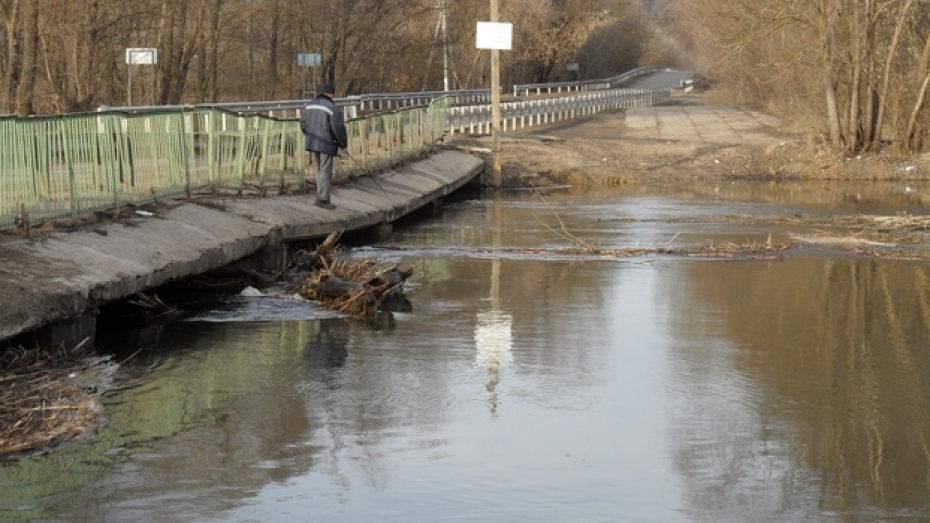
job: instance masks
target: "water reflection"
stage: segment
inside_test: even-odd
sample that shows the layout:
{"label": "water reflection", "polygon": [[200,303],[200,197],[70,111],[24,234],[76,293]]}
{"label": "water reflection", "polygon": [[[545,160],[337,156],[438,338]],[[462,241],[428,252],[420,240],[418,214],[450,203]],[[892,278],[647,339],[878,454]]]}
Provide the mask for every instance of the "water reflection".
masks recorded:
{"label": "water reflection", "polygon": [[487,372],[487,378],[486,389],[489,395],[488,402],[491,412],[496,414],[499,403],[497,387],[500,382],[502,368],[513,361],[512,348],[512,317],[503,311],[491,310],[478,313],[477,324],[475,330],[475,343],[478,351],[475,360],[476,365]]}
{"label": "water reflection", "polygon": [[[619,260],[492,255],[456,256],[449,253],[559,242],[541,222],[558,213],[568,229],[608,245],[669,240],[685,222],[657,223],[663,219],[784,210],[788,206],[619,197],[615,194],[563,194],[542,203],[525,195],[446,206],[434,217],[397,232],[391,243],[414,248],[380,253],[416,269],[407,294],[414,307],[390,315],[387,327],[277,310],[261,322],[262,308],[248,306],[199,317],[223,322],[185,322],[120,335],[127,352],[144,350],[123,369],[123,389],[109,399],[110,426],[92,442],[0,472],[0,505],[23,506],[57,520],[394,521],[482,520],[587,521],[787,521],[921,519],[930,513],[930,273],[924,264],[800,252],[779,260],[717,261],[659,257]],[[739,236],[728,223],[692,228],[693,236]],[[626,215],[656,222],[608,221]],[[286,306],[285,299],[261,306]]]}
{"label": "water reflection", "polygon": [[[693,513],[729,519],[747,508],[786,513],[798,510],[867,518],[915,517],[930,507],[930,381],[928,268],[918,263],[840,258],[798,257],[787,263],[748,264],[735,271],[733,264],[696,264],[681,268],[681,283],[668,287],[681,297],[675,331],[679,342],[674,358],[680,393],[688,396],[694,413],[679,413],[677,465],[687,479]],[[694,334],[708,331],[708,322],[726,336],[720,339],[702,339]],[[700,312],[687,308],[687,303],[703,303]],[[697,414],[710,409],[718,414],[712,418]],[[728,395],[735,390],[744,391],[738,398]]]}
{"label": "water reflection", "polygon": [[[502,367],[513,361],[512,348],[512,327],[513,319],[510,314],[501,309],[501,269],[502,263],[500,258],[494,258],[491,263],[490,290],[490,309],[478,312],[475,330],[475,343],[477,350],[475,361],[476,365],[487,372],[486,390],[488,394],[488,404],[492,414],[496,414],[499,404],[499,394],[497,388],[501,380]],[[502,247],[502,212],[500,195],[497,194],[491,208],[491,214],[493,218],[492,231],[492,246],[498,248]]]}
{"label": "water reflection", "polygon": [[348,356],[349,330],[348,320],[342,319],[321,321],[313,339],[305,345],[304,362],[309,373],[313,375],[317,375],[324,379],[331,379],[334,374],[332,369],[338,369],[344,365]]}

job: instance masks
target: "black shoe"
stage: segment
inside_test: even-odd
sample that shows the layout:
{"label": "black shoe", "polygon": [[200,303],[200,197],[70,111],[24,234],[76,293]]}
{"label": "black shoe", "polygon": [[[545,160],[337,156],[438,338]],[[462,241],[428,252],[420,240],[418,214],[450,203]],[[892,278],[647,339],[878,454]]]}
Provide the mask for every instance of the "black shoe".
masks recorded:
{"label": "black shoe", "polygon": [[336,208],[336,206],[328,201],[324,201],[318,200],[315,203],[315,205],[322,208],[329,209],[331,210]]}

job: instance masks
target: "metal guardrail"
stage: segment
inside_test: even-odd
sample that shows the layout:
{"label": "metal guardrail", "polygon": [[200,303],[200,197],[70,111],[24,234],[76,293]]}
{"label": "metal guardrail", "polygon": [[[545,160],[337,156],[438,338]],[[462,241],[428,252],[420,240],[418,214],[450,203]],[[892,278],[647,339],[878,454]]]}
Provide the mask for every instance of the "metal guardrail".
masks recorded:
{"label": "metal guardrail", "polygon": [[645,75],[668,70],[668,67],[641,67],[607,79],[567,82],[558,82],[513,85],[513,95],[517,96],[534,94],[553,93],[605,90],[619,87],[630,80]]}
{"label": "metal guardrail", "polygon": [[[148,203],[158,199],[206,191],[255,189],[262,194],[274,193],[305,182],[308,176],[304,139],[297,119],[278,119],[255,114],[239,114],[217,107],[198,107],[149,112],[100,111],[96,113],[26,118],[0,117],[0,228],[70,217],[75,220],[80,214]],[[426,106],[398,110],[348,121],[349,153],[360,163],[336,162],[336,181],[391,166],[421,153],[444,135],[451,100],[443,97]]]}
{"label": "metal guardrail", "polygon": [[[671,91],[667,89],[618,89],[616,90],[582,93],[555,98],[501,103],[502,130],[505,132],[536,125],[541,125],[598,113],[604,110],[655,105],[671,99]],[[449,132],[453,134],[458,133],[483,134],[491,132],[492,110],[491,105],[477,105],[465,107],[453,107],[449,109]]]}
{"label": "metal guardrail", "polygon": [[[479,103],[490,103],[490,89],[476,89],[472,90],[442,91],[431,91],[383,94],[366,94],[337,98],[333,99],[343,110],[347,119],[352,119],[373,111],[387,111],[419,106],[427,105],[440,98],[447,98],[455,105]],[[238,113],[259,114],[279,118],[298,118],[310,100],[295,100],[247,102],[237,102],[202,104],[195,106],[185,105],[134,106],[108,107],[104,110],[132,113],[143,112],[175,111],[195,108],[214,108]]]}

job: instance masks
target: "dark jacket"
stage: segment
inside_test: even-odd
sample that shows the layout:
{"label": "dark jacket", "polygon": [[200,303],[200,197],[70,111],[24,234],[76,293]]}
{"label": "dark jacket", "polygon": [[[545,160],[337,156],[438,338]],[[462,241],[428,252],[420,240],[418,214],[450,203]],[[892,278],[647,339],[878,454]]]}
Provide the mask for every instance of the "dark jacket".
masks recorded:
{"label": "dark jacket", "polygon": [[339,149],[346,148],[348,144],[347,133],[342,113],[339,107],[328,96],[320,95],[310,101],[304,110],[300,119],[301,129],[305,136],[305,150],[314,151],[332,155],[336,155]]}

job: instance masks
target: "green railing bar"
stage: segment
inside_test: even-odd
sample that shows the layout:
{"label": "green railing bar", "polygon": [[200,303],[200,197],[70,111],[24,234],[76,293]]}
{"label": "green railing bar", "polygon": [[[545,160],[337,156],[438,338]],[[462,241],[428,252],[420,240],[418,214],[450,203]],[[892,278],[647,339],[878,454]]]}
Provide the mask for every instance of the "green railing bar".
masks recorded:
{"label": "green railing bar", "polygon": [[[252,176],[264,190],[276,168],[281,191],[290,183],[303,183],[307,175],[302,136],[298,120],[238,115],[218,108],[198,108],[134,114],[106,112],[28,118],[0,117],[0,228],[12,227],[23,210],[29,213],[31,223],[70,216],[72,220],[87,210],[119,209],[128,203],[141,204],[163,197],[184,194],[190,197],[197,189],[242,188]],[[393,111],[347,122],[351,128],[350,151],[360,156],[363,171],[387,167],[425,149],[443,134],[448,102],[435,100],[430,106]],[[352,161],[340,166],[339,177],[350,176],[360,168]]]}

